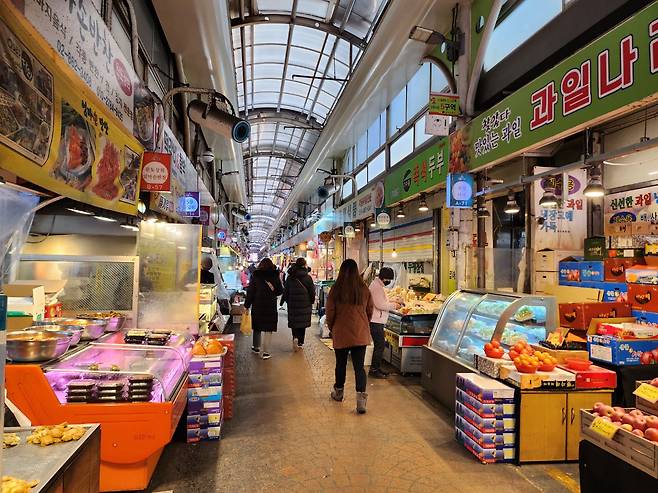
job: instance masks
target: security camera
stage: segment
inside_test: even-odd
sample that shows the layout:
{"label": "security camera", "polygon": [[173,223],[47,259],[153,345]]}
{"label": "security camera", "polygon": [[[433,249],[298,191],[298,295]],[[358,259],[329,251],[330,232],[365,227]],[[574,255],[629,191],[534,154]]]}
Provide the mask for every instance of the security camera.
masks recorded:
{"label": "security camera", "polygon": [[232,215],[238,219],[245,221],[249,221],[251,220],[251,216],[247,211],[236,208],[233,208],[231,211]]}
{"label": "security camera", "polygon": [[337,192],[338,188],[334,185],[333,185],[329,187],[323,186],[318,187],[317,192],[319,198],[322,199],[326,199],[333,195],[333,194]]}
{"label": "security camera", "polygon": [[195,123],[216,133],[232,139],[236,142],[241,143],[247,140],[250,135],[250,125],[248,121],[239,118],[220,109],[213,103],[209,104],[197,99],[189,103],[187,107],[187,113],[189,118]]}
{"label": "security camera", "polygon": [[202,161],[207,164],[211,163],[214,161],[215,157],[213,151],[209,149],[209,150],[204,151],[201,156]]}

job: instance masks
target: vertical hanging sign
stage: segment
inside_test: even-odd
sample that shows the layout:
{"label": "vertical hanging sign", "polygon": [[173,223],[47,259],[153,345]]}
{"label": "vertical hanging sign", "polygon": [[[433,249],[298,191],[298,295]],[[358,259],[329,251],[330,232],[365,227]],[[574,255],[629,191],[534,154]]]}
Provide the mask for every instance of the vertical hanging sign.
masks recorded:
{"label": "vertical hanging sign", "polygon": [[171,189],[171,154],[154,152],[145,152],[143,156],[143,167],[141,177],[141,190],[151,192],[169,192]]}

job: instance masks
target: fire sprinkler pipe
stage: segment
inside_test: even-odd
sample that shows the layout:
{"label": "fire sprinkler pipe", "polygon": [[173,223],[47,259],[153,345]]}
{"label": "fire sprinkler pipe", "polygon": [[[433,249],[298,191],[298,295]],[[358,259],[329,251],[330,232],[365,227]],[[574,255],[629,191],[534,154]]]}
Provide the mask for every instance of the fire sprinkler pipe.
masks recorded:
{"label": "fire sprinkler pipe", "polygon": [[[188,156],[192,156],[191,141],[191,134],[189,120],[186,116],[183,120],[184,146],[185,152]],[[187,79],[183,68],[182,57],[180,54],[175,54],[174,57],[176,69],[180,83],[186,86],[187,84]],[[182,101],[184,110],[188,105],[188,100],[187,93],[182,93]]]}
{"label": "fire sprinkler pipe", "polygon": [[493,4],[487,18],[481,38],[476,57],[472,66],[473,70],[470,76],[466,99],[466,106],[465,111],[467,116],[473,116],[474,112],[475,99],[483,66],[484,58],[490,39],[494,29],[501,9],[504,2],[503,0],[493,0]]}

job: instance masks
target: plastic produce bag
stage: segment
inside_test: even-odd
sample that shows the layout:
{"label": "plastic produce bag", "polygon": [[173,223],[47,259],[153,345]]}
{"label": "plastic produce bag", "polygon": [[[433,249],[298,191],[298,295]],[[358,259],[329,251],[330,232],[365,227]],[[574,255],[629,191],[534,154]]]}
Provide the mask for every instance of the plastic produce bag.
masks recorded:
{"label": "plastic produce bag", "polygon": [[29,193],[16,191],[5,185],[0,185],[0,286],[4,283],[8,283],[14,280],[21,250],[28,236],[34,216],[34,208],[39,202],[39,197]]}
{"label": "plastic produce bag", "polygon": [[330,338],[330,331],[328,326],[326,323],[326,316],[322,316],[319,320],[320,332],[320,337],[323,338]]}
{"label": "plastic produce bag", "polygon": [[251,314],[249,310],[247,310],[242,316],[242,318],[240,328],[242,334],[246,335],[250,335],[252,332],[252,323]]}

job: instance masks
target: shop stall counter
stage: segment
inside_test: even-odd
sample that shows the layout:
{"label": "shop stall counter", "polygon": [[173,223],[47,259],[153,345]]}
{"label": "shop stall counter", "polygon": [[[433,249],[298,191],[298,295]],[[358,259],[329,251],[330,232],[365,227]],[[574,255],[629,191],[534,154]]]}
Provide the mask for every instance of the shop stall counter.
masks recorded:
{"label": "shop stall counter", "polygon": [[9,398],[24,412],[34,425],[51,425],[63,422],[74,423],[101,423],[100,491],[142,490],[147,487],[165,445],[169,443],[185,408],[187,396],[186,385],[189,357],[172,346],[153,347],[124,344],[92,344],[68,353],[57,360],[43,364],[8,364],[6,368],[6,386]]}
{"label": "shop stall counter", "polygon": [[398,369],[402,374],[415,373],[420,373],[422,369],[422,347],[428,342],[438,314],[410,314],[406,315],[396,312],[390,312],[385,329],[386,348],[383,355],[384,359]]}

